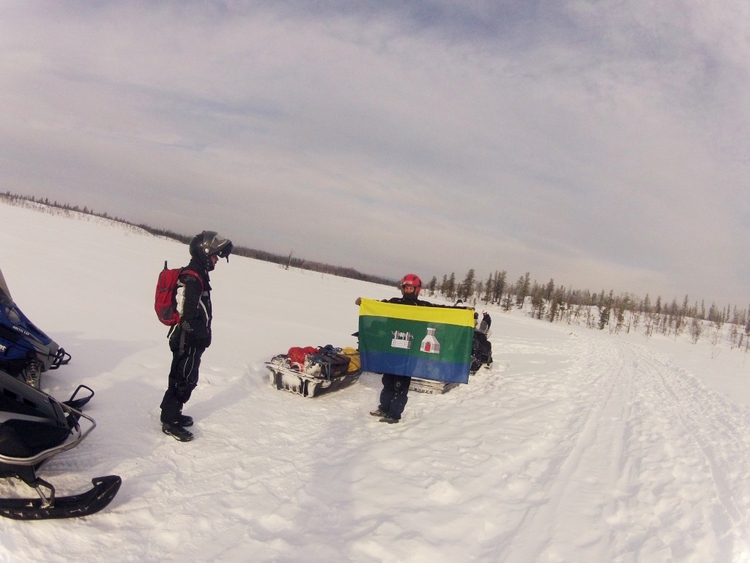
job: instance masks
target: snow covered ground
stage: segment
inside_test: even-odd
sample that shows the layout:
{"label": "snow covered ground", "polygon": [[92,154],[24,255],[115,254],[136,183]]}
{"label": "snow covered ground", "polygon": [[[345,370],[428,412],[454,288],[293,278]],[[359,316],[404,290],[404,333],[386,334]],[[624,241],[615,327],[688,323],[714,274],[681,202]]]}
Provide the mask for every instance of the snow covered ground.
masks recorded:
{"label": "snow covered ground", "polygon": [[[215,315],[214,344],[205,354],[201,382],[185,412],[196,418],[195,441],[182,444],[162,434],[157,419],[170,359],[165,332],[152,311],[154,281],[166,258],[174,268],[187,262],[187,247],[92,217],[68,218],[2,204],[0,208],[0,265],[16,302],[26,315],[73,355],[71,364],[43,376],[42,388],[63,400],[81,382],[97,391],[87,409],[99,426],[80,446],[51,460],[40,472],[65,495],[84,491],[96,475],[119,474],[124,480],[119,494],[105,511],[84,519],[40,522],[0,521],[0,561],[439,562],[750,562],[750,363],[745,353],[727,348],[714,358],[710,346],[635,334],[615,336],[596,330],[532,320],[520,312],[508,314],[490,309],[495,363],[491,371],[480,372],[466,385],[440,396],[411,393],[401,425],[383,425],[366,413],[378,404],[379,376],[365,373],[355,386],[311,400],[270,388],[263,362],[294,345],[356,345],[357,296],[381,298],[397,295],[395,289],[233,257],[219,264],[212,276]],[[0,481],[1,496],[28,496],[34,493],[18,481]]]}

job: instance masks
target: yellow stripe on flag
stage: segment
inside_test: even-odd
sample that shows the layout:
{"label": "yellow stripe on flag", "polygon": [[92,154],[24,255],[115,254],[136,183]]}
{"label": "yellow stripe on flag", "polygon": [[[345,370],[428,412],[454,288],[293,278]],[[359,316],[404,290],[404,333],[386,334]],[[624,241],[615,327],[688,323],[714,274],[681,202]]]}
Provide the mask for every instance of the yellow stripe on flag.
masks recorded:
{"label": "yellow stripe on flag", "polygon": [[472,309],[433,307],[423,307],[377,301],[363,298],[360,304],[360,316],[374,316],[444,324],[469,327],[473,328],[475,324]]}

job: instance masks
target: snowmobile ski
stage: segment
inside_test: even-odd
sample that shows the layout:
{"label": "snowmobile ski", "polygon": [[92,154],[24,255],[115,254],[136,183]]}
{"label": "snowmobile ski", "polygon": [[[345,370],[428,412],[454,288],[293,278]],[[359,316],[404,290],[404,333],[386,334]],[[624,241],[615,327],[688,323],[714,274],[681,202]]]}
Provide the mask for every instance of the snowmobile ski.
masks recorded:
{"label": "snowmobile ski", "polygon": [[[89,491],[76,495],[61,497],[55,497],[53,487],[41,479],[37,489],[40,495],[39,499],[0,499],[0,516],[18,520],[35,520],[69,518],[87,516],[95,513],[106,507],[116,495],[122,482],[121,477],[114,475],[92,478],[93,487]],[[48,498],[42,494],[41,488],[47,488],[51,493]]]}

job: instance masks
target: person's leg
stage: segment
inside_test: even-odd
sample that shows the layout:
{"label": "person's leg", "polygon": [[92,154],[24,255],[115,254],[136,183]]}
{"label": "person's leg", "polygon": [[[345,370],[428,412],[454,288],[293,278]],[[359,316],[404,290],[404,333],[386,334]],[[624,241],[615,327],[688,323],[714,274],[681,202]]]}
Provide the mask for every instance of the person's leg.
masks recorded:
{"label": "person's leg", "polygon": [[395,390],[394,385],[398,376],[390,374],[383,374],[382,379],[383,388],[380,395],[380,402],[378,410],[388,414],[393,399]]}
{"label": "person's leg", "polygon": [[394,376],[395,380],[393,383],[393,396],[389,408],[387,412],[387,416],[393,419],[400,420],[402,414],[408,399],[408,394],[411,378],[404,376]]}
{"label": "person's leg", "polygon": [[172,424],[178,422],[184,404],[190,399],[192,392],[197,385],[199,377],[199,369],[204,348],[186,348],[183,352],[175,351],[170,371],[168,387],[161,404],[161,422]]}

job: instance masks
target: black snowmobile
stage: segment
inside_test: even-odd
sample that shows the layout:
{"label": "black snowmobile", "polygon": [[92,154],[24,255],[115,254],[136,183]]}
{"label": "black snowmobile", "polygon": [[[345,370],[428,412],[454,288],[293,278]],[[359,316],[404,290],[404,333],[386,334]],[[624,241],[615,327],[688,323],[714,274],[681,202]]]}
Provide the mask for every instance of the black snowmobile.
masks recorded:
{"label": "black snowmobile", "polygon": [[[37,476],[37,471],[47,460],[78,445],[96,426],[94,419],[79,410],[94,395],[92,390],[84,385],[79,386],[68,401],[61,402],[0,369],[0,478],[17,478],[36,490],[39,498],[30,499],[14,498],[0,498],[0,516],[22,520],[33,520],[78,517],[95,513],[108,505],[116,495],[121,484],[121,477],[113,475],[92,479],[93,488],[82,494],[57,498],[54,486]],[[89,393],[77,398],[81,389]],[[80,423],[81,418],[86,419],[86,429]]]}
{"label": "black snowmobile", "polygon": [[68,353],[37,327],[24,315],[11,298],[10,291],[0,270],[0,370],[25,382],[36,389],[40,389],[40,379],[43,372],[56,369],[70,361],[71,357]]}
{"label": "black snowmobile", "polygon": [[470,370],[470,374],[475,374],[485,364],[489,369],[493,364],[492,354],[492,347],[491,343],[488,339],[489,330],[480,327],[480,329],[475,329],[472,345],[472,349]]}

